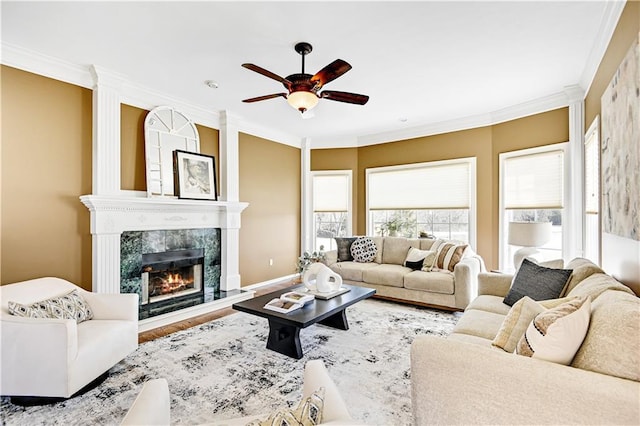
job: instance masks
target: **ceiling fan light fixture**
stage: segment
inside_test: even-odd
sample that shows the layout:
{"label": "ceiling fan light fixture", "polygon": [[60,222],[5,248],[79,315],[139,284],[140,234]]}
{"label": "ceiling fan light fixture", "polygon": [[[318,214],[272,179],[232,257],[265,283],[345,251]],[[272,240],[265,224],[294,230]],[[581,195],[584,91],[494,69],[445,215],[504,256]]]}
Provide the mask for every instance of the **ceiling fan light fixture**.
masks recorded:
{"label": "ceiling fan light fixture", "polygon": [[317,95],[309,91],[297,91],[289,94],[287,98],[287,102],[295,109],[301,112],[304,112],[313,109],[317,104],[319,100]]}

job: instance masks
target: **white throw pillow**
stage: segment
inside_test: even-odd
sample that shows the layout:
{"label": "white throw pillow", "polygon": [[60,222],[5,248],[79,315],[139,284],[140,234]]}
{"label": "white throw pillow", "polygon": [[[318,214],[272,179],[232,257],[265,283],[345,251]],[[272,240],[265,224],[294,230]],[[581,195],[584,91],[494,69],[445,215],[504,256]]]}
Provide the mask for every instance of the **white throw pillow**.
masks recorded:
{"label": "white throw pillow", "polygon": [[410,247],[405,260],[404,266],[408,267],[414,270],[420,270],[424,268],[424,263],[428,257],[428,261],[432,266],[435,259],[435,252],[430,250],[422,250],[412,247]]}
{"label": "white throw pillow", "polygon": [[377,252],[377,247],[375,243],[371,238],[367,237],[360,237],[351,244],[350,251],[354,261],[356,262],[363,263],[373,262],[376,256]]}
{"label": "white throw pillow", "polygon": [[591,298],[587,297],[577,298],[541,313],[537,315],[529,325],[524,335],[520,340],[516,348],[516,354],[562,364],[569,365],[582,344],[589,327],[591,308]]}

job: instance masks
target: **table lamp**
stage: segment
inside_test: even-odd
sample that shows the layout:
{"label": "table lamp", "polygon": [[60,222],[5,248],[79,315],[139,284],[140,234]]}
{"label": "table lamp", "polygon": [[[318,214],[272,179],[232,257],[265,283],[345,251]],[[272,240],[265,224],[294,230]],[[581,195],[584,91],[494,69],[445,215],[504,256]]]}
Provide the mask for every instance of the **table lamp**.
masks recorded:
{"label": "table lamp", "polygon": [[514,253],[514,267],[517,270],[525,257],[531,256],[541,252],[537,249],[548,242],[551,237],[552,222],[509,222],[508,239],[508,244],[522,247]]}

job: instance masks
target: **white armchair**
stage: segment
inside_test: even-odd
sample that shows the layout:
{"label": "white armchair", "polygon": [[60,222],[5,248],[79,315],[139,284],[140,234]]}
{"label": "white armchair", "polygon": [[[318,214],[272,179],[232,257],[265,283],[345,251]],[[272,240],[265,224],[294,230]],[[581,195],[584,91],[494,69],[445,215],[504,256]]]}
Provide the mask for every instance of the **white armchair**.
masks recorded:
{"label": "white armchair", "polygon": [[[138,342],[138,296],[134,294],[101,294],[89,292],[63,279],[48,277],[0,286],[1,303],[0,332],[1,350],[0,395],[22,397],[55,397],[68,398],[101,375],[137,348]],[[10,301],[26,305],[68,293],[74,289],[78,291],[93,311],[93,319],[78,324],[72,319],[57,319],[25,318],[9,314],[8,305]]]}

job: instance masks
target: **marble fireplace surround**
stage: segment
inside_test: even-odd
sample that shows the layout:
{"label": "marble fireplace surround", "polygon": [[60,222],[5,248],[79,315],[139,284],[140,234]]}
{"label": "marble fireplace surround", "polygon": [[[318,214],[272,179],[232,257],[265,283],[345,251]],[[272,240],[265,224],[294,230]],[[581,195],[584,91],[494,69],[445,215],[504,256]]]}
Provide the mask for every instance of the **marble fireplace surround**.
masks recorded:
{"label": "marble fireplace surround", "polygon": [[126,231],[144,231],[213,228],[221,228],[221,265],[220,290],[227,292],[228,297],[144,320],[139,322],[139,330],[144,331],[226,307],[238,301],[253,297],[253,291],[240,290],[239,260],[239,234],[241,213],[249,203],[221,201],[186,200],[170,197],[147,197],[145,193],[130,192],[122,191],[122,194],[110,196],[94,195],[86,195],[79,198],[90,211],[93,255],[93,291],[100,293],[121,293],[121,234]]}

